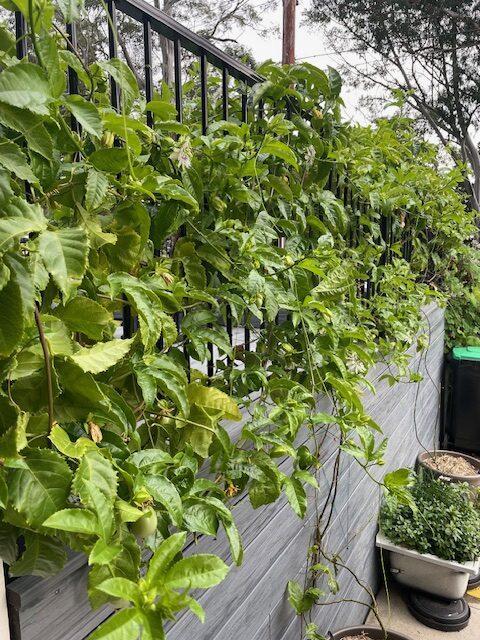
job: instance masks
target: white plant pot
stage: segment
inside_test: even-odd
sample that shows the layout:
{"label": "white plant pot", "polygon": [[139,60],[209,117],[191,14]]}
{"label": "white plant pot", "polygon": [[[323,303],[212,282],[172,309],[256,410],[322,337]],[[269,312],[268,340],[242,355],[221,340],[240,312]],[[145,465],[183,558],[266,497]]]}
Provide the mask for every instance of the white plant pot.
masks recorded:
{"label": "white plant pot", "polygon": [[422,554],[416,551],[395,544],[380,532],[376,536],[376,546],[390,552],[390,570],[394,578],[400,583],[414,589],[423,591],[446,599],[455,600],[463,597],[467,589],[469,577],[476,575],[480,572],[480,559],[463,563],[445,560],[433,554]]}

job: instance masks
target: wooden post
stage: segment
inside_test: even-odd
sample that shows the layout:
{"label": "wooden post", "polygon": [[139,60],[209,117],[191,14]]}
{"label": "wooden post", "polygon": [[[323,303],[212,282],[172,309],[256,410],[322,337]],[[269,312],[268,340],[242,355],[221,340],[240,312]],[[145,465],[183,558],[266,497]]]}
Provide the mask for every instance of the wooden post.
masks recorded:
{"label": "wooden post", "polygon": [[297,0],[283,0],[283,36],[282,59],[282,64],[295,64],[295,30],[296,24],[295,17]]}

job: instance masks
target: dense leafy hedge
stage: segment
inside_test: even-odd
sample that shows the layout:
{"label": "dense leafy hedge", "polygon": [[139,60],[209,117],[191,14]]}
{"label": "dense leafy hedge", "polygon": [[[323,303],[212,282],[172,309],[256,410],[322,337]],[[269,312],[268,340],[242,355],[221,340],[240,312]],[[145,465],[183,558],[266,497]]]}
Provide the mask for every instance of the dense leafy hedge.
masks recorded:
{"label": "dense leafy hedge", "polygon": [[459,562],[471,561],[477,558],[480,552],[480,513],[472,501],[471,487],[467,484],[448,483],[433,477],[425,473],[423,478],[416,478],[410,491],[410,499],[407,504],[398,500],[395,496],[388,496],[380,510],[380,529],[394,543],[424,553],[434,554],[444,559]]}
{"label": "dense leafy hedge", "polygon": [[[163,622],[187,606],[203,620],[202,607],[189,595],[189,589],[213,587],[229,570],[222,559],[204,554],[181,556],[189,535],[212,535],[223,527],[230,543],[232,562],[242,563],[242,544],[229,507],[232,497],[246,490],[254,509],[285,495],[300,518],[307,509],[305,482],[316,487],[315,470],[326,428],[338,429],[340,446],[366,468],[381,462],[386,442],[362,406],[361,393],[369,366],[388,355],[400,375],[408,375],[406,350],[416,341],[421,324],[421,306],[444,284],[473,227],[455,187],[463,179],[458,171],[438,171],[435,148],[419,139],[402,117],[369,128],[351,127],[341,121],[340,77],[303,64],[284,69],[268,64],[261,71],[269,79],[253,91],[251,108],[262,97],[266,103],[265,118],[257,123],[216,122],[201,136],[193,83],[188,84],[187,124],[178,124],[166,89],[147,107],[155,115],[155,127],[146,126],[145,105],[130,70],[119,60],[99,62],[85,70],[52,25],[53,5],[49,0],[13,4],[6,0],[2,4],[25,12],[35,55],[19,62],[9,27],[0,27],[0,252],[0,372],[0,457],[1,553],[13,576],[57,572],[66,560],[64,546],[87,553],[90,566],[89,594],[94,607],[107,601],[132,603],[105,623],[92,637],[163,638]],[[392,247],[390,263],[382,265],[378,212],[391,216],[394,230],[408,224],[415,248],[411,265],[403,259],[399,242]],[[324,186],[333,167],[340,180],[345,179],[365,205],[357,218]],[[225,329],[226,316],[252,324],[255,352],[231,346]],[[126,298],[140,328],[131,339],[117,340],[114,316]],[[184,354],[205,365],[211,342],[218,353],[215,375],[208,378],[198,364],[189,369]],[[78,70],[83,95],[65,95],[66,65]],[[118,114],[109,106],[109,75],[121,88],[122,108]],[[317,413],[314,400],[320,392],[332,398],[332,414]],[[368,276],[376,287],[370,300],[360,294]],[[76,3],[58,4],[68,22]],[[233,425],[245,416],[239,437],[232,438]],[[288,475],[278,467],[284,457],[292,459]],[[81,125],[81,134],[70,131],[70,115]],[[176,311],[183,314],[181,336],[173,319]],[[216,81],[212,81],[211,108],[216,109]],[[283,113],[288,99],[293,116],[288,121]],[[350,241],[353,227],[359,241],[354,247]],[[167,239],[173,248],[171,256],[163,250]],[[428,341],[423,333],[417,344],[423,348]],[[385,482],[393,491],[399,478]]]}

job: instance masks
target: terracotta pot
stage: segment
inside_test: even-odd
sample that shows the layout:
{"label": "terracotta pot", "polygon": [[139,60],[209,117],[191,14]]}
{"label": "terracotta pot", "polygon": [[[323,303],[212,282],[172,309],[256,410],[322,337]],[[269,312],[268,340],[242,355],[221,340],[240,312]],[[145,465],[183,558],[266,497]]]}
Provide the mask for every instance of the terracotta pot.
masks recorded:
{"label": "terracotta pot", "polygon": [[[480,488],[480,460],[469,455],[457,452],[445,450],[436,450],[438,451],[421,452],[417,458],[417,468],[425,469],[431,472],[435,476],[451,482],[463,483],[467,483],[475,488]],[[447,454],[451,456],[463,458],[471,464],[477,469],[478,473],[474,475],[463,476],[444,473],[430,467],[425,462],[426,459],[443,454]]]}
{"label": "terracotta pot", "polygon": [[[385,636],[383,631],[377,627],[373,627],[364,625],[353,627],[349,627],[339,631],[331,635],[331,640],[341,640],[345,637],[359,635],[364,632],[370,640],[385,640]],[[411,640],[411,638],[403,634],[391,630],[387,630],[387,640]],[[329,636],[326,637],[330,640]]]}

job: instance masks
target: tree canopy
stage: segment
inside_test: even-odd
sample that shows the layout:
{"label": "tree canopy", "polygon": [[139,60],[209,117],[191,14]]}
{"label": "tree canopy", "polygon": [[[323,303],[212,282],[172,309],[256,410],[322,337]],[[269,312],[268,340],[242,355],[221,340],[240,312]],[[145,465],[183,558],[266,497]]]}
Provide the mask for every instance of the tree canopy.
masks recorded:
{"label": "tree canopy", "polygon": [[341,50],[346,50],[345,37],[358,56],[357,63],[347,62],[355,81],[369,87],[374,85],[402,94],[406,104],[428,127],[434,133],[456,161],[465,163],[472,172],[472,202],[478,209],[480,198],[480,159],[475,133],[480,123],[480,3],[467,0],[384,0],[380,2],[365,0],[312,0],[307,18],[314,23],[325,25],[330,43],[338,50],[337,42],[342,42]]}

